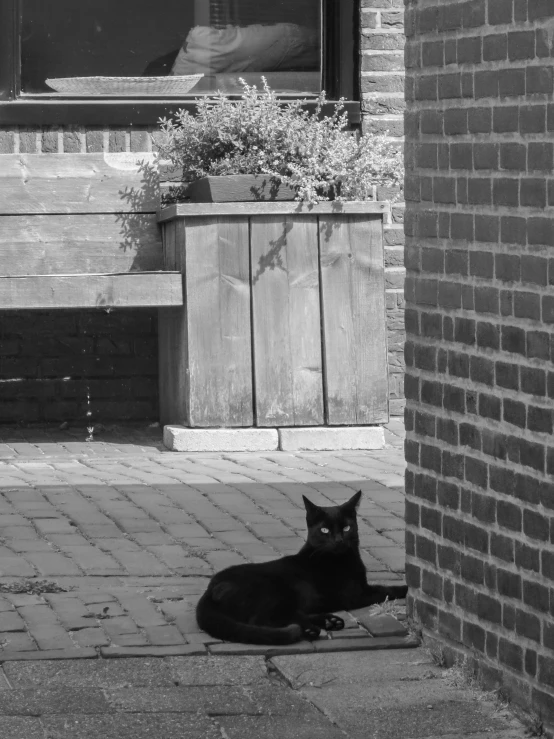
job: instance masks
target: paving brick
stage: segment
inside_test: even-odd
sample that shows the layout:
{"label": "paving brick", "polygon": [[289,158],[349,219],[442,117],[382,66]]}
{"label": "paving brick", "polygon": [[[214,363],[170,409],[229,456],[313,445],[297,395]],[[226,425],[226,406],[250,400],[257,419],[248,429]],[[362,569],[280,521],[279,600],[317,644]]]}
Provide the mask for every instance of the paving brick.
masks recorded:
{"label": "paving brick", "polygon": [[137,551],[130,552],[119,550],[113,552],[113,556],[124,568],[130,575],[143,575],[162,576],[170,574],[170,570],[151,555],[137,549]]}
{"label": "paving brick", "polygon": [[41,649],[60,649],[71,648],[74,646],[72,641],[65,629],[61,626],[52,610],[47,605],[34,605],[30,606],[22,606],[17,610],[27,625],[28,631]]}
{"label": "paving brick", "polygon": [[101,647],[109,644],[110,640],[104,631],[100,626],[90,626],[73,632],[72,637],[73,641],[80,647]]}
{"label": "paving brick", "polygon": [[156,609],[145,597],[130,595],[119,595],[118,597],[122,607],[126,610],[133,621],[138,626],[142,628],[158,626],[165,626],[166,622],[162,615]]}
{"label": "paving brick", "polygon": [[22,557],[17,556],[8,550],[4,550],[9,552],[6,556],[5,554],[0,555],[0,577],[32,577],[36,574],[36,570]]}
{"label": "paving brick", "polygon": [[65,546],[61,547],[62,551],[67,556],[82,570],[87,574],[94,575],[109,575],[124,574],[125,570],[117,561],[96,547],[87,544],[84,546]]}
{"label": "paving brick", "polygon": [[122,635],[135,635],[140,633],[136,625],[129,616],[118,616],[107,618],[101,620],[101,626],[113,641]]}
{"label": "paving brick", "polygon": [[162,626],[145,627],[145,632],[148,638],[153,645],[158,646],[182,644],[185,642],[182,634],[174,625],[167,624]]}
{"label": "paving brick", "polygon": [[[110,636],[111,641],[110,646],[113,647],[127,648],[134,647],[148,647],[149,643],[148,638],[138,631],[134,633],[120,634],[114,636]],[[106,629],[105,624],[104,627]]]}
{"label": "paving brick", "polygon": [[403,625],[395,619],[392,615],[385,613],[376,615],[372,615],[368,612],[364,613],[357,612],[356,617],[358,620],[370,633],[374,637],[380,637],[407,636],[407,632]]}
{"label": "paving brick", "polygon": [[60,517],[58,518],[47,518],[39,519],[35,518],[34,521],[36,527],[42,534],[59,533],[75,533],[75,527],[66,519]]}
{"label": "paving brick", "polygon": [[180,545],[175,544],[173,545],[148,546],[148,551],[169,568],[183,575],[190,574],[210,574],[211,568],[200,558],[187,556],[183,549]]}
{"label": "paving brick", "polygon": [[24,593],[6,593],[5,598],[15,607],[35,605],[42,605],[45,601],[43,596]]}
{"label": "paving brick", "polygon": [[48,553],[44,552],[36,553],[30,552],[26,554],[26,559],[30,561],[33,566],[39,571],[41,575],[48,577],[62,576],[67,575],[71,576],[80,574],[80,570],[69,558],[54,552]]}
{"label": "paving brick", "polygon": [[8,611],[0,613],[0,632],[17,632],[26,631],[26,627],[24,621],[16,611]]}
{"label": "paving brick", "polygon": [[11,632],[2,635],[0,642],[2,645],[3,650],[0,654],[0,659],[5,658],[6,653],[22,654],[25,652],[31,651],[34,653],[37,648],[37,644],[27,632]]}
{"label": "paving brick", "polygon": [[3,613],[7,611],[13,611],[13,605],[5,598],[1,596],[0,597],[0,613]]}

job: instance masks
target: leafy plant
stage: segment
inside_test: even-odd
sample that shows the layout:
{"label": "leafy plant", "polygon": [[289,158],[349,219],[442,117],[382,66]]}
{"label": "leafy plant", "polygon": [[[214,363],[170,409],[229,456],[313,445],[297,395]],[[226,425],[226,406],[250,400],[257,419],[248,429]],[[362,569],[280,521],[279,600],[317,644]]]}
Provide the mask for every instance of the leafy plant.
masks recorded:
{"label": "leafy plant", "polygon": [[184,180],[190,182],[208,175],[256,174],[269,176],[272,181],[290,186],[297,191],[297,199],[312,202],[324,200],[365,200],[375,198],[375,188],[380,186],[401,191],[403,178],[403,160],[400,146],[385,135],[366,134],[360,137],[347,129],[348,123],[343,101],[338,102],[332,115],[324,117],[325,92],[319,95],[314,113],[304,109],[301,100],[282,104],[263,78],[263,90],[247,85],[242,79],[243,92],[239,100],[233,100],[221,93],[212,97],[197,100],[197,116],[180,109],[172,119],[162,119],[160,123],[164,141],[159,146],[160,156],[182,170]]}

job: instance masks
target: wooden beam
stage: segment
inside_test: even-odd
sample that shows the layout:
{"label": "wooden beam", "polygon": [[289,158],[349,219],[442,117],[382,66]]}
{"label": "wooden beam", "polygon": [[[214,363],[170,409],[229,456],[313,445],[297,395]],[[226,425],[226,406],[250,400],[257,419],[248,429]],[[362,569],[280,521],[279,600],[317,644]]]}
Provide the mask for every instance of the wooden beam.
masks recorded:
{"label": "wooden beam", "polygon": [[0,213],[8,215],[19,214],[77,213],[136,213],[155,212],[159,206],[159,193],[158,176],[153,153],[119,153],[77,154],[0,154]]}
{"label": "wooden beam", "polygon": [[160,307],[180,306],[183,302],[181,274],[176,272],[138,272],[122,274],[94,274],[11,277],[0,277],[0,309],[10,310],[72,308]]}
{"label": "wooden beam", "polygon": [[108,213],[104,214],[22,215],[0,216],[0,276],[23,276],[57,274],[98,274],[161,270],[163,266],[163,256],[160,230],[154,214],[140,213]]}
{"label": "wooden beam", "polygon": [[335,215],[350,215],[383,214],[389,211],[390,205],[386,202],[368,201],[358,202],[350,201],[346,202],[331,201],[319,203],[312,205],[298,201],[268,202],[253,202],[213,203],[183,203],[172,205],[162,209],[158,214],[158,220],[162,222],[181,217],[229,216],[270,215],[320,215],[324,214]]}
{"label": "wooden beam", "polygon": [[316,218],[276,216],[251,219],[251,244],[254,364],[256,410],[256,426],[291,426],[322,425],[324,421],[318,259],[318,223]]}
{"label": "wooden beam", "polygon": [[388,421],[388,403],[386,333],[382,224],[379,218],[370,219],[359,216],[321,217],[319,221],[324,370],[329,425],[360,425],[381,423]]}
{"label": "wooden beam", "polygon": [[[199,219],[187,227],[184,278],[186,294],[189,412],[188,425],[198,427],[253,426],[250,298],[249,279],[249,226],[247,218],[229,219]],[[174,352],[180,352],[181,348],[175,347]]]}

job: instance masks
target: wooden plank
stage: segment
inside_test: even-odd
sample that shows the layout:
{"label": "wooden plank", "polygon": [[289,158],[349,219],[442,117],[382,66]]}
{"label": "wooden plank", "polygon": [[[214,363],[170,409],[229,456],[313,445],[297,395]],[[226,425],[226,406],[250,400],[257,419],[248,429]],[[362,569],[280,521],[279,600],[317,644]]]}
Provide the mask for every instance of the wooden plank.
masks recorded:
{"label": "wooden plank", "polygon": [[0,154],[0,214],[93,213],[155,212],[159,205],[159,188],[153,153],[121,153],[65,154]]}
{"label": "wooden plank", "polygon": [[185,283],[188,329],[190,413],[190,426],[206,427],[229,426],[251,426],[253,422],[251,354],[248,228],[248,218],[219,219],[199,218],[187,223]]}
{"label": "wooden plank", "polygon": [[385,327],[385,302],[382,227],[381,218],[362,216],[321,216],[320,221],[320,244],[322,311],[324,338],[324,367],[328,417],[327,421],[330,425],[353,424],[375,424],[388,420],[388,388]]}
{"label": "wooden plank", "polygon": [[180,273],[170,272],[158,272],[152,273],[139,272],[123,274],[34,276],[20,277],[0,277],[0,308],[9,309],[99,308],[118,307],[154,307],[182,305],[182,282]]}
{"label": "wooden plank", "polygon": [[166,424],[188,425],[189,417],[188,346],[186,312],[181,306],[176,308],[162,308],[158,312],[159,413],[162,426]]}
{"label": "wooden plank", "polygon": [[171,221],[162,225],[163,255],[163,263],[164,269],[176,270],[176,233],[177,221]]}
{"label": "wooden plank", "polygon": [[390,206],[387,202],[370,201],[356,202],[324,202],[311,205],[297,201],[271,202],[254,202],[222,203],[182,203],[166,207],[159,211],[158,216],[159,221],[163,222],[178,217],[192,217],[246,215],[288,215],[297,214],[301,215],[318,214],[383,214],[389,212]]}
{"label": "wooden plank", "polygon": [[130,271],[155,271],[162,268],[162,251],[160,231],[154,214],[124,214],[45,215],[24,215],[0,216],[0,274],[5,275],[22,275],[100,273],[110,273]]}
{"label": "wooden plank", "polygon": [[256,409],[256,426],[287,426],[320,425],[324,423],[318,260],[318,219],[311,216],[279,217],[252,217],[251,228],[254,368]]}

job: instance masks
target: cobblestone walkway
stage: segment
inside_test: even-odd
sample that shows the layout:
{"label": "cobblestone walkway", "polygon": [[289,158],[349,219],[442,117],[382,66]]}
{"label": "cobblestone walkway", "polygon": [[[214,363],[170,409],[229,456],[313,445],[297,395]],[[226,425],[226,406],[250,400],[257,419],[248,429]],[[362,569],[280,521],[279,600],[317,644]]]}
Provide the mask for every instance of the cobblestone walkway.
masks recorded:
{"label": "cobblestone walkway", "polygon": [[[403,578],[404,556],[402,432],[398,424],[388,431],[389,448],[379,452],[224,454],[182,454],[163,450],[159,430],[103,429],[87,442],[87,430],[24,430],[0,428],[0,662],[13,658],[115,656],[135,654],[172,655],[245,652],[244,646],[218,643],[198,630],[193,612],[196,602],[213,572],[235,563],[264,561],[297,551],[305,540],[305,518],[301,494],[322,505],[345,501],[358,489],[363,489],[360,528],[363,558],[371,581],[398,581]],[[348,619],[349,630],[336,634],[343,649],[356,638],[357,648],[374,648],[378,645],[353,617]],[[299,644],[295,651],[328,650],[331,638]],[[390,623],[381,634],[388,638]],[[251,647],[247,653],[268,649]]]}

